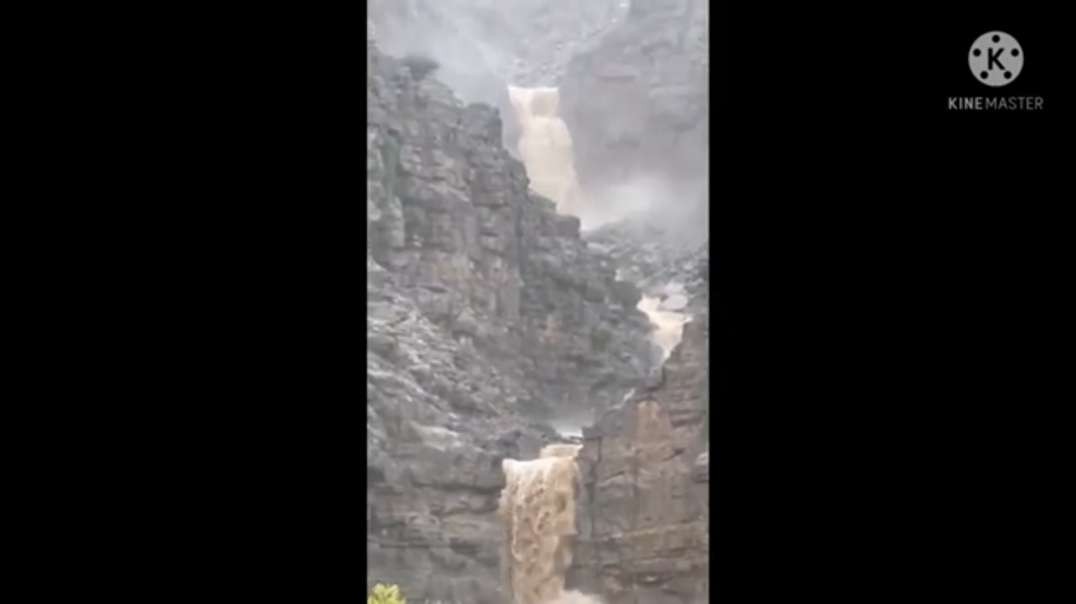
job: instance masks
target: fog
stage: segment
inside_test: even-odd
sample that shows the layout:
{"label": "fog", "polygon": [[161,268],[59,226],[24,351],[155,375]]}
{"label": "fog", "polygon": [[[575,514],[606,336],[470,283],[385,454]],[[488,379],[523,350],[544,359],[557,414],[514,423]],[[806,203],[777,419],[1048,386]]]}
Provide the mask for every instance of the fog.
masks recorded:
{"label": "fog", "polygon": [[655,174],[642,174],[619,183],[587,190],[588,205],[579,213],[583,231],[593,230],[609,223],[624,220],[631,220],[649,225],[666,235],[666,242],[689,249],[699,246],[706,238],[708,229],[708,185],[705,175],[693,181],[678,180]]}
{"label": "fog", "polygon": [[[500,109],[506,150],[521,160],[519,143],[521,128],[510,99],[509,87],[532,88],[558,86],[559,70],[574,56],[617,27],[626,19],[631,3],[619,0],[370,0],[368,25],[380,50],[394,56],[417,55],[431,57],[441,66],[432,76],[448,85],[464,103],[482,102]],[[707,175],[672,175],[635,171],[620,182],[602,185],[587,185],[571,195],[580,199],[558,210],[580,217],[583,231],[623,219],[642,220],[670,234],[672,240],[688,246],[700,244],[706,237]],[[561,203],[547,171],[533,164],[527,168],[538,192]],[[573,161],[570,157],[547,159],[546,165],[568,162],[569,171]]]}
{"label": "fog", "polygon": [[398,57],[416,55],[433,58],[440,66],[433,76],[452,88],[457,97],[467,103],[481,102],[496,106],[501,106],[501,79],[496,75],[503,71],[503,59],[495,49],[477,38],[451,36],[440,30],[420,23],[410,24],[390,18],[376,26],[374,33],[379,49],[387,54]]}

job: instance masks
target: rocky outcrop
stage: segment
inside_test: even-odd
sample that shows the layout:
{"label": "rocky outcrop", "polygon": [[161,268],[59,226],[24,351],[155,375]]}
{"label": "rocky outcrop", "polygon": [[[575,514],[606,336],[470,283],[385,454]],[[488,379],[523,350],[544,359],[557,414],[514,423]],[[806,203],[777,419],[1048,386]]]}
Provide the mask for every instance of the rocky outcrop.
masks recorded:
{"label": "rocky outcrop", "polygon": [[477,103],[464,107],[445,86],[430,77],[416,82],[402,62],[374,53],[370,67],[368,133],[368,231],[372,258],[397,276],[427,317],[488,357],[494,365],[524,384],[530,396],[518,407],[522,413],[562,412],[617,403],[645,372],[647,318],[623,295],[610,259],[589,249],[580,236],[578,219],[557,214],[551,201],[529,194],[524,168],[498,145],[500,120],[495,109]]}
{"label": "rocky outcrop", "polygon": [[367,580],[402,585],[411,601],[431,600],[500,603],[499,549],[503,532],[495,516],[499,491],[505,485],[499,468],[504,458],[531,459],[554,434],[513,412],[514,403],[526,395],[518,383],[492,368],[473,347],[462,345],[447,330],[429,320],[392,274],[368,257],[367,344]]}
{"label": "rocky outcrop", "polygon": [[608,257],[624,280],[634,283],[640,293],[689,316],[680,341],[662,367],[628,401],[604,414],[593,427],[584,430],[583,448],[577,456],[584,484],[577,508],[580,535],[567,587],[600,595],[606,604],[702,603],[708,600],[709,520],[708,388],[709,274],[707,241],[695,246],[684,246],[677,233],[636,221],[621,221],[585,234],[589,245],[596,252]]}
{"label": "rocky outcrop", "polygon": [[580,531],[567,587],[601,595],[606,604],[694,604],[708,601],[709,527],[708,481],[709,477],[708,437],[706,430],[708,404],[707,375],[708,318],[703,314],[684,327],[684,338],[665,365],[661,381],[603,415],[594,427],[584,430],[584,444],[578,456],[584,486],[577,510]]}
{"label": "rocky outcrop", "polygon": [[610,258],[617,270],[618,278],[635,284],[643,294],[663,299],[679,295],[684,300],[675,309],[694,315],[709,312],[709,240],[705,239],[695,244],[683,233],[641,220],[626,220],[605,225],[583,235],[591,249]]}
{"label": "rocky outcrop", "polygon": [[[368,4],[368,29],[378,40],[380,49],[390,55],[401,56],[414,53],[436,58],[441,65],[439,78],[450,86],[464,101],[486,103],[499,109],[502,115],[511,115],[511,106],[507,94],[507,85],[529,87],[556,86],[572,57],[597,43],[605,33],[623,21],[629,3],[623,0],[511,0],[371,0]],[[504,124],[504,144],[515,155],[519,131],[513,119]]]}
{"label": "rocky outcrop", "polygon": [[708,92],[709,3],[704,0],[633,0],[626,20],[604,36],[596,46],[579,54],[568,64],[560,87],[562,102],[561,113],[574,137],[577,174],[593,202],[611,207],[622,202],[623,188],[639,181],[658,181],[667,192],[659,202],[663,214],[678,208],[684,224],[704,225],[707,198],[709,105]]}
{"label": "rocky outcrop", "polygon": [[414,63],[383,55],[373,45],[368,49],[367,182],[367,400],[368,580],[400,584],[410,601],[501,602],[503,595],[498,565],[504,535],[496,516],[498,494],[505,484],[500,462],[506,458],[533,459],[543,444],[560,440],[544,420],[576,415],[581,426],[594,411],[615,405],[646,376],[650,349],[646,317],[633,306],[639,300],[616,278],[612,259],[590,250],[580,236],[578,219],[558,215],[551,201],[529,194],[524,168],[502,148],[498,111],[484,104],[463,105],[441,81]]}
{"label": "rocky outcrop", "polygon": [[[695,224],[706,224],[694,208],[706,179],[706,4],[700,0],[634,0],[625,22],[607,2],[476,2],[459,11],[460,0],[371,2],[368,36],[399,52],[432,56],[441,66],[387,56],[369,44],[367,68],[367,403],[368,581],[400,584],[410,602],[501,603],[507,596],[499,562],[506,539],[496,512],[504,482],[503,459],[532,460],[547,443],[568,441],[548,425],[553,418],[594,426],[585,431],[578,462],[583,482],[575,519],[579,535],[565,587],[602,595],[606,604],[704,602],[708,593],[707,316],[708,287],[705,236],[665,229],[659,238],[647,227],[624,223],[581,236],[579,219],[558,214],[552,202],[529,192],[526,170],[503,146],[512,139],[507,85],[560,85],[565,115],[573,135],[580,178],[596,188],[644,176],[661,182],[663,209],[687,207]],[[636,308],[644,294],[691,316],[681,342],[657,372],[647,317]]]}

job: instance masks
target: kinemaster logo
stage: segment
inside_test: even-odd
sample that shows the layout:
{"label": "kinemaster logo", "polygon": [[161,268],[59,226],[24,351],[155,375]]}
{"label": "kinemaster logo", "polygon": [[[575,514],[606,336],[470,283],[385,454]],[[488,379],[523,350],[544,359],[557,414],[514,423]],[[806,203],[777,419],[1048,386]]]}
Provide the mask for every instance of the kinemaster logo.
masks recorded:
{"label": "kinemaster logo", "polygon": [[[988,31],[977,37],[970,45],[967,52],[967,61],[971,75],[982,87],[1000,89],[1013,84],[1023,71],[1026,61],[1035,59],[1026,58],[1024,48],[1014,36],[1002,31]],[[1004,96],[995,95],[950,96],[947,100],[947,109],[953,111],[1041,111],[1045,103],[1043,96],[1029,95],[1016,95]]]}

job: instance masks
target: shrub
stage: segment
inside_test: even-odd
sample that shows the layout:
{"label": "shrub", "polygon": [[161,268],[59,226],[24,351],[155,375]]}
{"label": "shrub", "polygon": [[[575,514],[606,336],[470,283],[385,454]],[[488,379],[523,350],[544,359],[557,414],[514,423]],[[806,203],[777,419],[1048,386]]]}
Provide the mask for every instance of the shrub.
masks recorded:
{"label": "shrub", "polygon": [[373,589],[373,593],[368,598],[367,604],[406,604],[406,600],[402,596],[397,585],[385,585],[378,583]]}
{"label": "shrub", "polygon": [[411,54],[403,58],[403,62],[410,70],[413,76],[416,80],[420,80],[437,69],[441,66],[434,59],[420,55]]}

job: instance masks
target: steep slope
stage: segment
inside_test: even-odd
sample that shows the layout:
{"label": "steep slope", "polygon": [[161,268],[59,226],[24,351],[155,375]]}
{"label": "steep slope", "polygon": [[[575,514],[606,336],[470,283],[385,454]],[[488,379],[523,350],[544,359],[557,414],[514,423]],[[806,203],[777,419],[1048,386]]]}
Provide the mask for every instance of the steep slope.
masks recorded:
{"label": "steep slope", "polygon": [[671,355],[652,379],[622,405],[610,410],[584,433],[583,447],[578,458],[584,485],[578,507],[580,534],[568,587],[602,595],[607,604],[701,603],[708,600],[709,523],[708,388],[709,302],[708,246],[684,247],[670,233],[653,226],[621,221],[586,234],[590,246],[610,256],[622,278],[636,282],[646,299],[679,312],[688,320]]}
{"label": "steep slope", "polygon": [[646,317],[636,309],[639,290],[616,279],[611,259],[590,250],[580,236],[578,219],[558,215],[551,201],[529,194],[523,166],[503,150],[498,113],[488,105],[463,105],[446,86],[407,62],[381,54],[372,44],[368,50],[367,180],[368,448],[368,580],[404,584],[409,599],[461,602],[499,602],[503,594],[498,564],[503,535],[495,515],[498,493],[503,486],[502,459],[532,459],[544,443],[561,440],[548,424],[583,426],[599,411],[620,402],[648,374],[652,350]]}
{"label": "steep slope", "polygon": [[663,379],[602,416],[594,427],[584,430],[584,441],[578,457],[584,488],[577,507],[579,534],[567,587],[601,595],[607,604],[693,604],[709,601],[709,503],[708,499],[709,461],[706,426],[708,405],[707,368],[708,317],[701,314],[685,326],[683,339],[664,366]]}
{"label": "steep slope", "polygon": [[504,483],[499,471],[502,458],[532,458],[552,433],[514,414],[511,403],[525,396],[518,383],[489,369],[484,359],[471,348],[460,345],[448,332],[428,319],[389,273],[368,257],[367,346],[367,550],[368,580],[402,584],[410,597],[427,597],[451,601],[497,602],[500,527],[494,516],[499,491]]}
{"label": "steep slope", "polygon": [[[529,463],[548,442],[583,442],[577,457],[582,484],[576,504],[574,551],[564,586],[556,577],[570,558],[557,553],[553,569],[533,568],[534,584],[600,594],[607,604],[693,603],[708,596],[708,444],[707,440],[708,254],[706,245],[708,6],[700,0],[634,0],[627,18],[611,2],[469,2],[470,11],[459,10],[462,0],[372,2],[368,29],[398,53],[419,52],[438,59],[442,67],[426,76],[425,67],[369,50],[367,135],[368,405],[368,580],[399,583],[412,602],[504,602],[511,589],[526,591],[503,576],[502,549],[523,533],[506,530],[496,513],[506,458]],[[562,114],[572,138],[579,181],[616,217],[636,203],[658,212],[581,234],[579,219],[558,214],[553,202],[529,191],[528,174],[509,152],[518,137],[507,85],[560,87]],[[652,328],[640,305],[651,311],[672,311],[689,320],[663,367]],[[575,441],[553,431],[582,432],[586,437]]]}
{"label": "steep slope", "polygon": [[[503,116],[512,115],[506,85],[530,87],[557,85],[569,61],[578,53],[597,44],[605,33],[623,21],[628,5],[626,0],[420,0],[371,0],[368,4],[368,29],[379,39],[379,48],[390,55],[401,56],[414,53],[436,58],[442,66],[439,78],[467,102],[482,102],[498,108]],[[505,146],[515,155],[519,131],[514,120],[506,120],[503,133]]]}
{"label": "steep slope", "polygon": [[[685,233],[693,227],[705,227],[708,196],[709,64],[709,3],[704,0],[632,0],[627,18],[602,37],[595,46],[582,51],[567,64],[560,86],[562,115],[575,141],[576,170],[583,188],[604,213],[616,213],[637,188],[649,188],[647,206],[658,209],[651,218],[677,224]],[[705,236],[696,232],[696,243]]]}

